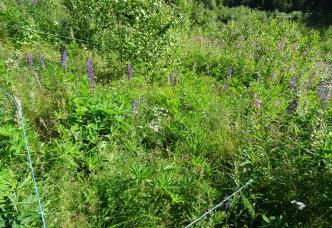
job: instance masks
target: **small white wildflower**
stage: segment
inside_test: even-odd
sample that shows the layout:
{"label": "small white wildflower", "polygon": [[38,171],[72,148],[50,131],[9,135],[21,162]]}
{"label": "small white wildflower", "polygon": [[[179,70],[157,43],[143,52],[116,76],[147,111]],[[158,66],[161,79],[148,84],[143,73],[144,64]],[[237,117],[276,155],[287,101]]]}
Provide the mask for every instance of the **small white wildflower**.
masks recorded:
{"label": "small white wildflower", "polygon": [[158,125],[155,121],[151,121],[153,122],[149,123],[149,128],[153,130],[155,132],[159,132],[160,128],[160,126],[158,126]]}
{"label": "small white wildflower", "polygon": [[293,204],[296,204],[297,205],[299,210],[303,210],[306,206],[304,203],[294,200],[290,202]]}

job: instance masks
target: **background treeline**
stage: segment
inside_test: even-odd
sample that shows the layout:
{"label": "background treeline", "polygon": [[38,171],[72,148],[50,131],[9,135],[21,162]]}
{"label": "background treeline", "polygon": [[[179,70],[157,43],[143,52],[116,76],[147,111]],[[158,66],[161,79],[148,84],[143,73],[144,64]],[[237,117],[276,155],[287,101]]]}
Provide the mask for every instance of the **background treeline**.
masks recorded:
{"label": "background treeline", "polygon": [[283,11],[302,10],[314,10],[321,9],[325,11],[331,11],[332,7],[332,1],[328,0],[269,0],[271,1],[263,0],[197,0],[198,2],[203,3],[207,6],[212,8],[221,5],[232,6],[245,5],[250,7],[259,8],[267,10],[274,10],[278,9]]}

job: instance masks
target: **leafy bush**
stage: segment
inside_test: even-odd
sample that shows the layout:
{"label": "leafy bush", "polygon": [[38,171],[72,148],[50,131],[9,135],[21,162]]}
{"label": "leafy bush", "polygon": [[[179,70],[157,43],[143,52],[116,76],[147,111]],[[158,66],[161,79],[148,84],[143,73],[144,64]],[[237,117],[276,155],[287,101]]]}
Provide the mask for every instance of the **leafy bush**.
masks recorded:
{"label": "leafy bush", "polygon": [[79,38],[90,39],[100,48],[104,51],[116,52],[120,58],[122,62],[143,62],[150,61],[157,58],[166,45],[170,44],[169,30],[177,24],[177,19],[174,14],[174,10],[162,1],[118,1],[114,2],[102,1],[82,1],[73,0],[65,2],[71,15],[75,19],[73,22],[74,31]]}

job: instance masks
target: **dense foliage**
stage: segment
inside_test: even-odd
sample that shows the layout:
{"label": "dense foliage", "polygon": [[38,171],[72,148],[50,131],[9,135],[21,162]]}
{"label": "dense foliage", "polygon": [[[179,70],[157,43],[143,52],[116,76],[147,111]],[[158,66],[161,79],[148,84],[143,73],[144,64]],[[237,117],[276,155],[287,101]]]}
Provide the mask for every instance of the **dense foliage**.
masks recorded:
{"label": "dense foliage", "polygon": [[[183,227],[220,202],[249,180],[253,183],[213,213],[198,223],[198,227],[327,227],[332,224],[332,72],[331,27],[317,32],[305,26],[305,15],[296,11],[297,19],[290,20],[285,13],[268,13],[243,7],[229,8],[220,5],[212,10],[188,0],[162,1],[119,0],[19,1],[3,0],[0,7],[0,227],[40,227],[41,223],[20,127],[15,114],[15,106],[4,90],[14,95],[22,101],[30,148],[46,219],[47,226],[101,227]],[[217,6],[221,1],[207,1]]]}
{"label": "dense foliage", "polygon": [[195,0],[200,3],[204,3],[206,6],[214,8],[221,5],[235,6],[242,5],[264,9],[269,10],[273,10],[277,9],[286,11],[297,10],[311,10],[315,9],[332,10],[332,4],[330,0],[268,0],[270,1],[262,0]]}

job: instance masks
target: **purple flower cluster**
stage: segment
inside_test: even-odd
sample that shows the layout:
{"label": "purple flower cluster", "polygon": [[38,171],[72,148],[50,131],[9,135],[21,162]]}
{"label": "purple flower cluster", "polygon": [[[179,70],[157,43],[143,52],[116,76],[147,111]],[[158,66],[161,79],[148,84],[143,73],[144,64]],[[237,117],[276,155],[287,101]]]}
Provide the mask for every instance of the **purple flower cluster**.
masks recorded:
{"label": "purple flower cluster", "polygon": [[60,65],[64,68],[65,68],[67,64],[68,54],[66,49],[64,49],[61,54]]}
{"label": "purple flower cluster", "polygon": [[133,77],[133,68],[131,64],[128,64],[127,69],[127,74],[128,80],[131,80]]}
{"label": "purple flower cluster", "polygon": [[33,69],[34,69],[33,59],[33,55],[32,54],[28,54],[27,57],[27,62],[29,66]]}
{"label": "purple flower cluster", "polygon": [[[229,200],[225,200],[227,201],[224,203],[224,207],[226,211],[228,209],[230,205],[229,204]],[[229,195],[226,195],[226,199],[228,196]]]}
{"label": "purple flower cluster", "polygon": [[94,73],[93,62],[91,58],[88,58],[87,62],[86,63],[87,68],[87,72],[89,83],[90,88],[93,88],[95,86],[95,82],[94,78],[95,80]]}
{"label": "purple flower cluster", "polygon": [[291,80],[289,84],[289,88],[292,90],[296,93],[297,91],[297,83],[298,79],[295,75]]}
{"label": "purple flower cluster", "polygon": [[330,99],[331,97],[331,93],[332,83],[328,83],[328,81],[323,81],[325,82],[320,83],[318,87],[318,91],[317,92],[320,99],[323,103],[327,103]]}
{"label": "purple flower cluster", "polygon": [[292,114],[292,113],[296,112],[299,102],[298,96],[295,96],[291,103],[288,105],[287,109],[288,113]]}

